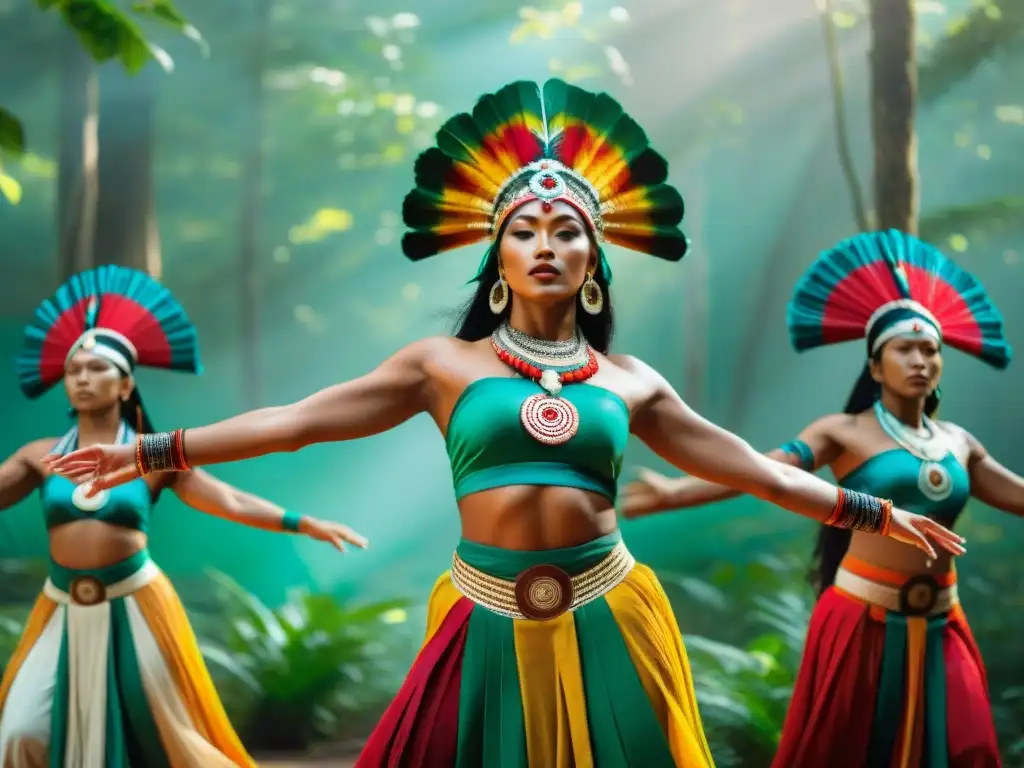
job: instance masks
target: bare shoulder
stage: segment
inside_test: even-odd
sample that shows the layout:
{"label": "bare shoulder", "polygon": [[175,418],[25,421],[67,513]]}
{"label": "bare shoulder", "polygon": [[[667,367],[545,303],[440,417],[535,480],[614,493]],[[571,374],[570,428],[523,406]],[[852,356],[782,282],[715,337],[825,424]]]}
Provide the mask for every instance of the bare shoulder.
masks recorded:
{"label": "bare shoulder", "polygon": [[805,431],[835,439],[839,439],[842,435],[858,428],[860,419],[857,414],[833,413],[821,417],[809,424]]}
{"label": "bare shoulder", "polygon": [[12,458],[30,467],[36,472],[42,474],[41,460],[59,443],[59,438],[51,437],[34,440],[25,444],[14,453]]}
{"label": "bare shoulder", "polygon": [[60,439],[55,437],[48,437],[32,441],[26,444],[19,449],[16,454],[23,458],[34,462],[39,461],[51,451],[56,446]]}
{"label": "bare shoulder", "polygon": [[635,356],[626,354],[613,354],[606,357],[610,363],[624,372],[652,385],[659,387],[666,384],[665,379],[653,368]]}
{"label": "bare shoulder", "polygon": [[957,441],[966,444],[973,450],[983,450],[981,443],[966,429],[952,422],[936,420],[932,422],[939,428],[951,436]]}

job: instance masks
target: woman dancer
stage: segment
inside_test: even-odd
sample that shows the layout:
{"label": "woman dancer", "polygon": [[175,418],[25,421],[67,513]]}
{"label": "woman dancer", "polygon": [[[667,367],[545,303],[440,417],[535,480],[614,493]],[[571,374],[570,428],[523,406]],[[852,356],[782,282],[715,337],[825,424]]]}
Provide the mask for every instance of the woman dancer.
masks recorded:
{"label": "woman dancer", "polygon": [[[971,496],[1007,512],[1024,516],[1024,480],[999,464],[974,437],[956,425],[932,420],[938,405],[944,343],[962,350],[1000,369],[1011,360],[999,315],[980,284],[929,245],[899,231],[854,236],[821,255],[797,286],[787,318],[796,350],[866,337],[868,363],[842,414],[828,415],[805,428],[796,439],[767,455],[810,472],[827,465],[845,488],[892,498],[896,504],[951,526]],[[989,768],[1000,764],[983,663],[957,598],[955,567],[947,555],[934,558],[904,544],[823,526],[815,552],[818,600],[809,628],[806,649],[775,762],[778,768],[893,766],[900,768]],[[733,489],[694,478],[670,480],[648,471],[640,482],[627,486],[622,511],[630,517],[721,500],[737,495]]]}
{"label": "woman dancer", "polygon": [[49,576],[0,683],[0,767],[9,768],[140,766],[177,768],[254,765],[230,725],[209,676],[184,611],[170,583],[148,556],[147,533],[152,508],[161,491],[168,488],[194,509],[253,527],[299,532],[342,548],[343,540],[362,546],[364,541],[342,525],[289,513],[269,502],[236,489],[203,472],[157,473],[93,495],[50,471],[45,460],[99,442],[133,446],[138,436],[153,432],[132,376],[137,365],[199,373],[195,328],[170,292],[142,272],[106,265],[74,276],[36,310],[18,365],[20,384],[27,397],[38,397],[63,378],[76,424],[62,437],[31,441],[0,466],[0,509],[7,508],[40,487],[50,550]]}
{"label": "woman dancer", "polygon": [[427,639],[405,683],[362,752],[358,766],[447,766],[501,768],[591,766],[711,766],[712,762],[696,706],[687,658],[668,600],[651,571],[636,564],[620,538],[613,503],[624,449],[631,430],[670,461],[812,517],[884,534],[933,550],[926,536],[955,552],[961,541],[934,522],[862,493],[838,493],[835,486],[761,456],[736,437],[704,421],[685,406],[661,376],[632,357],[607,354],[612,328],[609,274],[600,239],[670,260],[682,258],[688,243],[678,228],[683,200],[668,184],[666,162],[649,147],[644,133],[614,100],[553,80],[543,87],[519,81],[480,99],[472,113],[454,116],[415,165],[416,189],[406,198],[404,251],[411,260],[492,238],[477,278],[480,283],[455,337],[431,338],[409,345],[364,377],[323,390],[293,405],[250,412],[212,426],[143,438],[134,446],[94,446],[51,462],[54,470],[104,489],[159,469],[175,469],[292,450],[317,442],[354,439],[387,430],[426,411],[446,437],[463,534],[448,572],[437,581],[430,602]]}

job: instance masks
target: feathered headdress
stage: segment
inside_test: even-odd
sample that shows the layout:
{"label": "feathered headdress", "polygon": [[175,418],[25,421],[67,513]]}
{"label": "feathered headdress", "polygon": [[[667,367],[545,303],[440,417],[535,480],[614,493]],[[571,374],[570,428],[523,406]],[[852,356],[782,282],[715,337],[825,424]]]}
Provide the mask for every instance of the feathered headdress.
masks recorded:
{"label": "feathered headdress", "polygon": [[39,397],[64,377],[66,362],[81,349],[106,358],[126,374],[132,373],[137,365],[196,373],[201,373],[196,330],[184,310],[168,289],[143,272],[117,266],[102,266],[73,276],[37,308],[32,322],[26,326],[22,351],[17,360],[17,373],[22,391],[29,398]]}
{"label": "feathered headdress", "polygon": [[[563,201],[573,206],[588,221],[597,239],[674,262],[687,252],[688,240],[679,228],[685,208],[680,194],[667,182],[667,162],[649,146],[647,136],[640,126],[608,94],[595,94],[559,80],[548,80],[542,88],[531,82],[515,82],[481,98],[472,111],[451,117],[437,133],[437,145],[421,154],[415,165],[415,189],[404,199],[403,218],[410,231],[403,237],[403,252],[415,261],[455,248],[497,237],[510,212],[530,200]],[[602,269],[610,276],[605,258],[601,255]]]}
{"label": "feathered headdress", "polygon": [[977,279],[944,256],[938,249],[900,231],[892,229],[884,232],[866,233],[845,240],[819,256],[798,283],[788,308],[787,318],[792,344],[799,351],[865,337],[870,358],[885,342],[897,336],[914,335],[930,336],[1002,370],[1010,363],[1011,349],[1004,336],[1002,317]]}

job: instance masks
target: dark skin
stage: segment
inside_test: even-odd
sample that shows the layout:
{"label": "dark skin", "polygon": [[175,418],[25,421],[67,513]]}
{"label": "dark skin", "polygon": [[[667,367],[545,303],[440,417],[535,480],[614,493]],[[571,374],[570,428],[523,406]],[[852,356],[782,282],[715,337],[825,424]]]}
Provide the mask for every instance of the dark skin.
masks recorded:
{"label": "dark skin", "polygon": [[[121,403],[131,395],[135,382],[102,357],[80,350],[69,361],[65,371],[64,384],[71,405],[78,413],[79,442],[82,447],[112,442],[116,438],[121,419]],[[154,499],[164,489],[171,490],[187,505],[202,512],[252,527],[278,531],[284,510],[270,502],[235,488],[199,469],[183,473],[159,473],[144,478]],[[147,546],[147,536],[143,533],[97,520],[83,519],[63,524],[49,531],[50,554],[56,562],[73,569],[103,568],[129,557]],[[52,470],[46,457],[59,440],[51,437],[29,442],[0,465],[0,510],[13,506],[41,486]],[[304,518],[299,532],[328,543],[343,551],[346,542],[365,548],[366,540],[346,527],[335,522]]]}
{"label": "dark skin", "polygon": [[[939,385],[943,365],[941,349],[934,340],[914,338],[896,338],[884,345],[880,361],[871,363],[872,377],[881,384],[883,405],[909,427],[922,426],[926,399]],[[873,410],[854,415],[834,414],[817,420],[800,433],[799,438],[808,444],[815,456],[815,469],[828,466],[835,477],[842,478],[877,454],[899,448],[879,425]],[[956,458],[969,472],[972,496],[986,504],[1014,515],[1024,516],[1024,478],[1006,468],[990,455],[979,441],[964,429],[947,422],[935,422],[946,432]],[[694,478],[671,479],[644,469],[640,480],[626,487],[623,509],[629,518],[724,500],[739,495],[731,489]],[[940,552],[938,558],[929,558],[921,551],[898,542],[854,532],[849,549],[851,554],[878,567],[910,574],[925,573],[944,574],[953,566],[949,553]],[[795,466],[799,460],[794,456],[775,450],[766,455]]]}
{"label": "dark skin", "polygon": [[[311,444],[355,439],[384,432],[423,412],[429,414],[444,435],[455,402],[468,385],[481,378],[514,376],[493,352],[489,340],[467,342],[448,337],[432,337],[408,345],[365,376],[320,391],[294,404],[249,412],[216,424],[186,431],[185,450],[193,466],[233,461],[276,452],[294,451]],[[821,520],[829,516],[837,498],[835,486],[763,456],[738,437],[706,421],[687,407],[662,376],[632,356],[598,354],[599,372],[584,385],[603,387],[620,396],[629,405],[632,432],[674,466],[774,502],[799,514]],[[576,327],[576,297],[588,274],[598,267],[598,255],[583,219],[573,207],[558,201],[548,210],[533,200],[512,213],[499,246],[500,267],[512,291],[510,323],[535,338],[568,340]],[[458,504],[466,539],[507,549],[536,550],[574,546],[615,530],[616,513],[605,498],[583,490],[557,487],[515,486],[492,489],[465,497]],[[93,446],[47,462],[52,469],[78,481],[93,480],[94,489],[117,485],[138,476],[131,446]],[[931,540],[941,547],[959,546],[959,538],[928,519],[897,510],[890,534],[932,550]]]}

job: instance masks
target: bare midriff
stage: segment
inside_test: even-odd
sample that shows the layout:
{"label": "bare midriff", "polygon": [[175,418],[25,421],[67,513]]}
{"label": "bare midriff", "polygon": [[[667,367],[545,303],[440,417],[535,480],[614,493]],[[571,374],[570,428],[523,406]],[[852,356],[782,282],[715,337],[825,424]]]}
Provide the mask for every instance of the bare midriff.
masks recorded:
{"label": "bare midriff", "polygon": [[459,503],[463,537],[469,541],[510,550],[536,551],[577,546],[614,532],[618,526],[616,511],[608,499],[598,494],[576,488],[520,485],[490,489],[464,497]]}
{"label": "bare midriff", "polygon": [[113,565],[132,556],[147,546],[147,535],[141,532],[95,520],[77,520],[52,528],[49,533],[50,555],[56,563],[70,569],[99,569]]}

